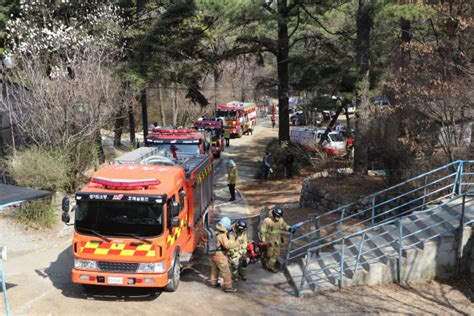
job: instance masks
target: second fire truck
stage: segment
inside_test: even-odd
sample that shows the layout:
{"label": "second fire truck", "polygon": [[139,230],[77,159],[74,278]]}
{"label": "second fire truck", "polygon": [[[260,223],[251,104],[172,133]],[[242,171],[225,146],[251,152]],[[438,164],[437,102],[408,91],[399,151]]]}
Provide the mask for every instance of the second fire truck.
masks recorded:
{"label": "second fire truck", "polygon": [[216,111],[216,117],[220,118],[224,118],[225,127],[229,129],[232,136],[240,137],[248,131],[248,124],[251,124],[252,128],[256,126],[256,105],[253,103],[245,103],[236,101],[232,101],[224,105],[217,106]]}

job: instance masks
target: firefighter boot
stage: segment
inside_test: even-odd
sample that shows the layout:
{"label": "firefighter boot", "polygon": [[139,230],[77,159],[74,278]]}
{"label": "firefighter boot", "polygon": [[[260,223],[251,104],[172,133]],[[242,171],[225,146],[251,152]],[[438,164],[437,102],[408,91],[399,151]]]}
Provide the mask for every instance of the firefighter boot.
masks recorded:
{"label": "firefighter boot", "polygon": [[223,289],[225,293],[233,293],[237,292],[237,289],[232,287],[224,287],[224,289]]}

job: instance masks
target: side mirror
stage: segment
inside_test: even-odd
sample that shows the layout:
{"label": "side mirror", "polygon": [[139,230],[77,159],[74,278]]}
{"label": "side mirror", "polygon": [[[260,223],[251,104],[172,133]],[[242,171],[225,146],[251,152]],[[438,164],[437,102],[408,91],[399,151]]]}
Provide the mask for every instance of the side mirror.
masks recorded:
{"label": "side mirror", "polygon": [[67,212],[63,212],[61,218],[62,220],[65,224],[69,224],[70,220],[70,216]]}
{"label": "side mirror", "polygon": [[66,196],[64,196],[62,200],[62,210],[64,213],[68,213],[70,208],[70,202],[68,197]]}
{"label": "side mirror", "polygon": [[171,223],[172,227],[179,227],[180,221],[178,217],[176,215],[174,218],[173,216]]}
{"label": "side mirror", "polygon": [[173,202],[171,208],[172,206],[172,214],[173,218],[177,216],[179,213],[179,203],[175,201]]}

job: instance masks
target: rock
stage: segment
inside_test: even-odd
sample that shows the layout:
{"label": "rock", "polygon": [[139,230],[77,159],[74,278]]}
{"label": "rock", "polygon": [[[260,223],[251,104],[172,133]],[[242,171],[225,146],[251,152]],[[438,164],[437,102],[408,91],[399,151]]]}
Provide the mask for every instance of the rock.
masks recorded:
{"label": "rock", "polygon": [[338,203],[335,201],[330,200],[328,204],[328,207],[331,209],[335,209],[339,207],[340,206],[339,203]]}

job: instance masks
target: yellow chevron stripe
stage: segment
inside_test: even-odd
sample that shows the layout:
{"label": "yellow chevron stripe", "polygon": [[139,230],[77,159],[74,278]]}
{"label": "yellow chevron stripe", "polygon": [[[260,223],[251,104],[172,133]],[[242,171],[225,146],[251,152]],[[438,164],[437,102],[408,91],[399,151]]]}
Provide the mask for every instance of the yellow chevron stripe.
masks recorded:
{"label": "yellow chevron stripe", "polygon": [[96,248],[102,243],[98,242],[94,242],[90,241],[88,242],[87,242],[84,248]]}
{"label": "yellow chevron stripe", "polygon": [[144,244],[142,245],[137,246],[137,250],[140,250],[147,251],[151,250],[152,246],[151,244],[147,244],[147,245]]}

